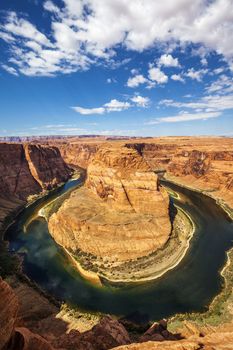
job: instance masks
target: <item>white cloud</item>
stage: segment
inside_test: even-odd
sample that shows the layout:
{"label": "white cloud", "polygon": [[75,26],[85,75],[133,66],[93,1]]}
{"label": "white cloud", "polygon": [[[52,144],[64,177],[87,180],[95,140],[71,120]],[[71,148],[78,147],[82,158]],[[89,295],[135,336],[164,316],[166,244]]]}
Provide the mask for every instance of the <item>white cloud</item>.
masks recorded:
{"label": "white cloud", "polygon": [[4,65],[5,64],[1,65],[2,68],[9,73],[13,75],[18,76],[18,74],[15,68],[11,67],[12,66]]}
{"label": "white cloud", "polygon": [[179,74],[173,74],[171,77],[171,79],[175,81],[179,81],[183,83],[185,82],[184,78]]}
{"label": "white cloud", "polygon": [[116,99],[113,99],[99,107],[91,108],[86,108],[78,106],[72,107],[71,108],[76,112],[83,115],[88,115],[101,114],[113,112],[119,112],[127,110],[130,108],[137,106],[138,107],[144,108],[148,107],[150,103],[150,99],[148,97],[144,97],[139,95],[136,95],[130,98],[130,99],[132,103],[125,101],[120,101]]}
{"label": "white cloud", "polygon": [[151,67],[148,72],[149,78],[150,80],[154,81],[159,84],[162,84],[167,83],[168,79],[168,76],[158,68],[152,67]]}
{"label": "white cloud", "polygon": [[95,108],[85,108],[78,106],[74,107],[71,107],[74,111],[80,114],[85,115],[101,114],[105,113],[105,108],[101,107]]}
{"label": "white cloud", "polygon": [[0,39],[1,39],[7,42],[7,43],[11,43],[15,41],[15,39],[11,34],[4,32],[0,31]]}
{"label": "white cloud", "polygon": [[133,88],[138,87],[138,86],[147,82],[147,80],[143,75],[139,74],[129,78],[127,82],[127,86]]}
{"label": "white cloud", "polygon": [[180,66],[179,62],[177,58],[173,58],[172,55],[168,54],[163,54],[158,61],[158,65],[168,67],[178,67]]}
{"label": "white cloud", "polygon": [[[48,15],[50,27],[46,35],[42,27],[38,28],[20,13],[10,12],[5,22],[0,26],[1,36],[10,46],[11,58],[16,58],[24,68],[18,67],[23,74],[39,75],[53,75],[60,72],[67,73],[81,69],[86,69],[97,60],[109,60],[115,57],[117,47],[135,50],[139,52],[154,46],[167,48],[167,53],[162,60],[165,64],[174,64],[174,59],[170,54],[172,49],[177,46],[184,47],[190,43],[201,45],[202,50],[198,54],[203,58],[207,52],[214,51],[224,56],[228,63],[232,65],[233,53],[233,47],[231,43],[233,15],[232,6],[232,0],[218,0],[210,1],[196,0],[192,2],[185,0],[144,1],[126,0],[111,1],[107,0],[63,0],[58,8],[52,1],[48,0],[43,3]],[[28,39],[41,45],[43,49],[49,47],[59,52],[62,57],[57,64],[56,69],[51,70],[45,65],[36,68],[29,65],[27,54],[34,55],[34,48],[29,51],[25,44]],[[21,48],[23,55],[16,50]],[[10,45],[15,41],[14,48]]]}
{"label": "white cloud", "polygon": [[190,102],[179,102],[171,100],[163,100],[158,104],[172,107],[181,108],[194,109],[201,108],[199,109],[205,110],[211,108],[211,110],[217,111],[221,111],[231,109],[233,109],[233,94],[228,94],[230,95],[211,95],[205,96],[198,100]]}
{"label": "white cloud", "polygon": [[218,79],[206,87],[206,91],[209,93],[213,93],[217,92],[220,94],[226,94],[230,92],[233,92],[233,79],[225,75],[221,75]]}
{"label": "white cloud", "polygon": [[187,69],[189,70],[185,73],[185,77],[186,76],[194,80],[198,80],[196,81],[201,82],[203,77],[208,71],[208,69],[195,70],[194,68],[190,68],[192,69]]}
{"label": "white cloud", "polygon": [[125,110],[131,107],[131,106],[129,102],[123,102],[116,99],[112,99],[111,101],[105,104],[104,105],[105,109],[107,112],[120,111]]}
{"label": "white cloud", "polygon": [[201,60],[201,64],[204,66],[207,66],[208,64],[208,62],[206,58],[202,58]]}
{"label": "white cloud", "polygon": [[214,75],[215,74],[220,74],[224,72],[225,68],[224,67],[220,67],[213,70]]}
{"label": "white cloud", "polygon": [[131,98],[132,103],[133,102],[138,106],[143,107],[144,107],[144,108],[149,106],[150,102],[150,99],[148,97],[144,97],[139,95],[137,95]]}
{"label": "white cloud", "polygon": [[139,74],[139,70],[134,68],[135,69],[131,69],[131,74],[134,75]]}
{"label": "white cloud", "polygon": [[60,10],[59,9],[52,1],[48,0],[49,1],[45,1],[45,4],[44,2],[43,6],[45,10],[50,12],[59,13]]}
{"label": "white cloud", "polygon": [[200,113],[182,113],[177,115],[158,118],[157,118],[148,122],[147,125],[151,125],[161,123],[169,123],[182,122],[186,122],[198,120],[206,120],[212,118],[216,118],[220,116],[221,114],[221,112],[214,112],[210,113],[206,112],[202,112]]}
{"label": "white cloud", "polygon": [[44,34],[37,30],[35,26],[33,25],[28,21],[22,18],[19,18],[15,12],[11,12],[9,13],[7,22],[3,28],[7,32],[11,35],[22,36],[20,37],[31,39],[39,43],[49,47],[53,46],[46,36]]}

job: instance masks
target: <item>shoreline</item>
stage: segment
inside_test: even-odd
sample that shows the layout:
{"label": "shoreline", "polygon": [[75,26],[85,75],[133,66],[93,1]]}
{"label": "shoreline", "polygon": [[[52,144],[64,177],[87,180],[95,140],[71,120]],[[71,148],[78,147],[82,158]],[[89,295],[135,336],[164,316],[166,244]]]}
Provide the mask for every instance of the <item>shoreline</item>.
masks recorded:
{"label": "shoreline", "polygon": [[[225,275],[229,268],[233,263],[233,247],[232,249],[227,251],[226,255],[227,255],[226,261],[222,268],[219,272],[224,279],[224,286],[220,293],[215,296],[215,297],[209,305],[207,310],[200,314],[199,313],[195,313],[195,315],[199,315],[203,318],[210,313],[215,306],[215,305],[212,304],[220,304],[222,303],[217,300],[222,298],[222,294],[224,293],[228,286],[228,279]],[[190,187],[189,187],[178,182],[172,181],[172,180],[168,178],[164,178],[165,180],[181,187],[187,188],[189,190],[197,192],[207,196],[215,200],[216,204],[220,206],[229,217],[231,218],[231,217],[224,207],[222,207],[218,200],[212,196],[200,190]],[[27,205],[22,207],[17,214],[13,216],[12,221],[8,224],[7,228],[4,228],[3,233],[3,238],[5,234],[5,233],[9,227],[9,226],[13,224],[22,210],[31,205],[39,199],[44,197],[45,196],[49,194],[47,193],[42,196],[41,195],[32,202],[27,204]],[[182,317],[182,315],[180,314],[176,314],[170,318],[171,322],[172,322],[177,318]],[[41,291],[44,293],[43,289],[39,286],[35,285],[35,289]],[[192,317],[192,313],[187,313],[189,314],[185,314],[185,318]],[[35,283],[33,281],[29,279],[30,284],[31,283]],[[48,300],[51,296],[47,294],[47,296]],[[79,262],[75,261],[76,266]],[[83,269],[83,270],[86,275],[86,270]],[[28,280],[27,275],[23,274],[24,275]],[[76,260],[75,259],[72,256],[72,260]],[[70,258],[71,257],[70,253],[68,253]],[[65,184],[61,184],[60,186],[64,185]],[[51,191],[54,191],[58,188],[55,189]]]}
{"label": "shoreline", "polygon": [[65,247],[61,246],[61,247],[65,252],[68,257],[71,261],[72,263],[77,269],[80,274],[83,278],[97,286],[98,286],[102,287],[103,285],[100,278],[96,272],[85,270],[81,265],[72,255]]}
{"label": "shoreline", "polygon": [[[87,270],[77,259],[65,247],[61,246],[62,249],[71,257],[72,261],[75,265],[81,275],[85,278],[90,281],[94,281],[94,283],[100,286],[105,284],[107,285],[111,285],[116,287],[123,284],[138,284],[147,282],[151,282],[163,276],[167,272],[172,270],[179,265],[185,256],[188,251],[190,246],[190,242],[193,237],[195,233],[195,224],[190,215],[186,213],[183,209],[178,206],[175,207],[181,212],[178,214],[180,219],[184,220],[181,215],[185,216],[186,224],[189,223],[186,227],[185,238],[179,238],[179,233],[175,236],[170,237],[166,247],[148,256],[141,258],[143,263],[147,260],[154,256],[155,261],[151,260],[151,266],[159,266],[155,272],[147,272],[149,275],[145,277],[136,277],[116,278],[106,275],[100,271],[101,272],[95,272],[91,270]],[[173,252],[174,241],[179,240],[180,245],[173,255],[169,255],[169,252],[171,252],[171,246]],[[161,251],[163,254],[161,262],[161,256],[158,257],[159,252],[161,255]],[[139,274],[141,270],[139,265]],[[167,260],[169,262],[166,266]],[[165,250],[167,247],[167,251]],[[127,271],[126,274],[127,277]]]}
{"label": "shoreline", "polygon": [[173,177],[168,177],[170,176],[165,174],[163,178],[160,179],[163,180],[164,180],[173,184],[192,191],[199,193],[208,197],[214,200],[218,206],[222,208],[222,209],[233,222],[233,208],[230,207],[223,199],[219,198],[217,198],[209,193],[208,191],[203,190],[187,185],[185,185],[173,179]]}
{"label": "shoreline", "polygon": [[[222,308],[227,307],[226,303],[233,291],[227,289],[233,289],[233,283],[229,283],[229,279],[227,276],[230,271],[233,267],[233,247],[226,251],[226,260],[223,266],[219,271],[220,276],[223,278],[224,282],[223,288],[221,290],[206,307],[209,309],[202,312],[192,312],[184,314],[176,314],[169,318],[171,329],[175,329],[178,328],[174,324],[189,320],[198,323],[207,324],[211,324],[215,321],[211,321],[215,315],[215,308]],[[184,185],[178,181],[176,181],[165,174],[162,180],[164,180],[189,190],[199,193],[208,197],[215,201],[216,205],[220,207],[225,213],[232,222],[233,220],[233,209],[231,209],[223,199],[217,198],[205,191],[186,185]],[[222,324],[223,320],[223,314],[218,315],[219,319],[216,325]],[[226,292],[229,294],[226,300],[224,297]],[[231,277],[230,281],[233,280]]]}
{"label": "shoreline", "polygon": [[187,239],[184,243],[183,241],[184,246],[182,251],[178,253],[178,259],[173,263],[171,265],[164,268],[163,271],[155,273],[154,275],[146,277],[143,277],[139,279],[135,278],[136,279],[111,279],[105,276],[100,274],[100,278],[102,278],[108,282],[106,283],[121,284],[135,284],[139,283],[138,284],[146,282],[150,282],[155,280],[161,277],[169,271],[173,270],[173,269],[179,265],[185,256],[190,246],[190,242],[193,237],[195,233],[195,225],[193,221],[189,215],[185,212],[180,207],[176,206],[186,217],[191,225],[190,224],[191,231],[188,235]]}

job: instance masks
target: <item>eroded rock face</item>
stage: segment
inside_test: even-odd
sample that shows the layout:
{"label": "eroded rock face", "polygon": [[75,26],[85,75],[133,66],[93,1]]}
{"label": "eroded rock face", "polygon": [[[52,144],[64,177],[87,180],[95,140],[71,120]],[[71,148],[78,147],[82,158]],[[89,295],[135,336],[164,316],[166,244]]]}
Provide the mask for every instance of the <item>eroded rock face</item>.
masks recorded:
{"label": "eroded rock face", "polygon": [[0,349],[3,349],[8,343],[13,334],[17,316],[17,314],[19,307],[18,300],[10,286],[4,281],[0,278]]}
{"label": "eroded rock face", "polygon": [[171,232],[171,226],[169,214],[169,199],[166,191],[159,187],[157,177],[136,150],[132,150],[124,147],[111,147],[99,149],[88,168],[86,184],[84,188],[74,191],[69,199],[65,201],[57,213],[53,214],[49,221],[49,230],[56,241],[63,246],[75,253],[80,250],[95,256],[118,262],[126,261],[150,254],[165,244]]}
{"label": "eroded rock face", "polygon": [[154,215],[158,218],[159,217],[167,216],[168,212],[169,201],[167,193],[163,188],[159,187],[157,175],[153,173],[150,167],[146,162],[139,154],[136,150],[132,150],[125,147],[110,147],[100,149],[93,159],[88,168],[86,186],[90,189],[114,209],[126,212],[131,212]]}
{"label": "eroded rock face", "polygon": [[55,350],[45,339],[37,334],[33,333],[28,329],[23,327],[19,327],[15,329],[14,333],[10,341],[10,343],[7,350]]}
{"label": "eroded rock face", "polygon": [[69,143],[59,144],[59,149],[63,158],[66,162],[68,164],[86,169],[93,156],[97,151],[100,146],[100,144],[94,142],[92,143],[78,142],[71,143],[73,142]]}
{"label": "eroded rock face", "polygon": [[35,145],[12,144],[0,143],[0,227],[6,216],[13,211],[21,207],[27,200],[28,196],[37,194],[46,189],[50,189],[65,181],[70,177],[71,169],[66,165],[61,156],[59,150],[55,147],[50,147]]}
{"label": "eroded rock face", "polygon": [[70,168],[66,164],[61,156],[59,149],[55,147],[47,147],[36,145],[28,144],[24,146],[26,160],[27,160],[30,171],[35,180],[37,181],[42,189],[50,189],[56,186],[60,183],[65,182],[69,177],[71,173]]}
{"label": "eroded rock face", "polygon": [[150,165],[152,169],[156,171],[163,170],[167,171],[167,175],[180,183],[194,188],[200,190],[209,191],[214,198],[224,200],[227,205],[233,208],[233,138],[228,138],[174,137],[162,138],[154,139],[148,142],[128,143],[127,147],[139,149],[143,157]]}
{"label": "eroded rock face", "polygon": [[53,342],[53,346],[56,348],[64,348],[68,350],[74,350],[72,349],[83,350],[106,350],[111,349],[117,346],[122,345],[129,344],[130,342],[129,334],[121,324],[117,321],[108,316],[106,316],[101,319],[101,321],[89,331],[83,333],[79,333],[76,331],[72,331],[68,334],[65,334]]}

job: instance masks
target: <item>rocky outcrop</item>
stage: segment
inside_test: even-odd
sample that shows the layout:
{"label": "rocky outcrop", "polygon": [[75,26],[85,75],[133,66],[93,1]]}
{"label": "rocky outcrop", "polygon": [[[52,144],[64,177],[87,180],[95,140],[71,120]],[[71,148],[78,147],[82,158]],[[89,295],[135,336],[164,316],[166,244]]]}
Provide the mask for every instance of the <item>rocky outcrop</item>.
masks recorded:
{"label": "rocky outcrop", "polygon": [[47,190],[55,187],[69,178],[71,174],[71,169],[66,165],[61,156],[59,150],[55,147],[49,147],[37,145],[29,145],[0,143],[0,227],[7,215],[19,209],[27,200],[30,195],[38,194],[44,190]]}
{"label": "rocky outcrop", "polygon": [[9,341],[13,334],[16,321],[17,314],[19,307],[19,305],[18,300],[13,291],[7,283],[0,278],[0,349],[3,349],[9,342]]}
{"label": "rocky outcrop", "polygon": [[150,164],[151,168],[157,172],[166,171],[169,178],[182,184],[198,190],[209,192],[214,198],[224,201],[229,207],[233,208],[233,151],[232,153],[233,142],[233,138],[225,138],[177,137],[171,137],[167,138],[161,138],[155,139],[145,142],[134,143],[134,142],[127,143],[127,147],[138,149],[146,161]]}
{"label": "rocky outcrop", "polygon": [[[186,329],[186,334],[173,334],[165,330],[166,334],[170,334],[167,338],[163,336],[162,332],[158,332],[154,334],[154,340],[152,335],[151,339],[147,338],[145,342],[141,342],[142,338],[146,336],[147,333],[150,333],[150,330],[145,333],[141,339],[140,342],[114,348],[116,350],[202,350],[232,350],[233,338],[233,326],[227,324],[221,327],[210,327],[206,326],[199,329],[195,324],[188,324],[188,333]],[[154,328],[158,328],[158,324],[155,324]]]}
{"label": "rocky outcrop", "polygon": [[15,328],[14,333],[12,337],[8,346],[7,350],[55,350],[45,339],[37,334],[31,332],[29,329],[21,327],[17,327],[19,328]]}
{"label": "rocky outcrop", "polygon": [[145,160],[141,157],[137,151],[129,149],[125,147],[111,147],[107,148],[101,148],[95,156],[89,166],[87,172],[87,177],[86,186],[112,208],[120,211],[154,215],[157,218],[167,218],[169,224],[168,211],[169,201],[167,193],[163,188],[159,187],[157,175],[152,172],[151,168]]}
{"label": "rocky outcrop", "polygon": [[62,156],[66,163],[68,164],[86,169],[92,158],[94,156],[101,144],[102,143],[90,142],[88,143],[84,141],[84,142],[57,143]]}
{"label": "rocky outcrop", "polygon": [[63,348],[69,350],[77,349],[78,350],[106,350],[111,349],[117,346],[122,345],[130,344],[130,338],[128,333],[124,327],[116,320],[108,316],[104,316],[100,321],[100,322],[89,331],[83,333],[79,333],[76,331],[72,331],[68,334],[64,334],[52,343],[55,348]]}
{"label": "rocky outcrop", "polygon": [[47,190],[55,187],[59,184],[66,181],[69,177],[71,173],[71,170],[66,164],[61,156],[59,149],[55,147],[47,147],[36,145],[27,144],[24,147],[25,156],[31,173],[33,177],[39,184],[42,190]]}
{"label": "rocky outcrop", "polygon": [[159,186],[157,176],[137,151],[129,148],[109,146],[101,148],[97,153],[88,167],[86,185],[82,188],[73,192],[68,200],[63,203],[58,212],[52,215],[49,221],[49,230],[56,241],[75,255],[89,254],[100,259],[99,264],[105,263],[106,260],[116,265],[131,260],[146,256],[160,248],[166,243],[171,232],[171,224],[169,214],[169,198],[165,190]]}

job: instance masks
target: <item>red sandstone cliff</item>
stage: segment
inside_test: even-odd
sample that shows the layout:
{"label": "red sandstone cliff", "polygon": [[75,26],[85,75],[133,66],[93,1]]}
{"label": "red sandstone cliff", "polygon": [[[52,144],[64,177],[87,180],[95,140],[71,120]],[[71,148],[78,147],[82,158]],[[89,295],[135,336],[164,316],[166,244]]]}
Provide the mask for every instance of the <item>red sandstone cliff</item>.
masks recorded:
{"label": "red sandstone cliff", "polygon": [[137,149],[152,168],[156,171],[165,170],[171,179],[180,183],[191,187],[195,189],[209,192],[214,198],[222,200],[233,209],[233,138],[227,138],[175,137],[163,138],[153,139],[146,142],[131,142],[126,145],[128,147]]}
{"label": "red sandstone cliff", "polygon": [[58,149],[58,148],[49,146],[14,144],[0,143],[0,226],[1,226],[6,216],[13,211],[21,207],[27,200],[30,195],[38,194],[44,190],[50,189],[67,180],[71,174],[71,170],[66,164],[62,158]]}

